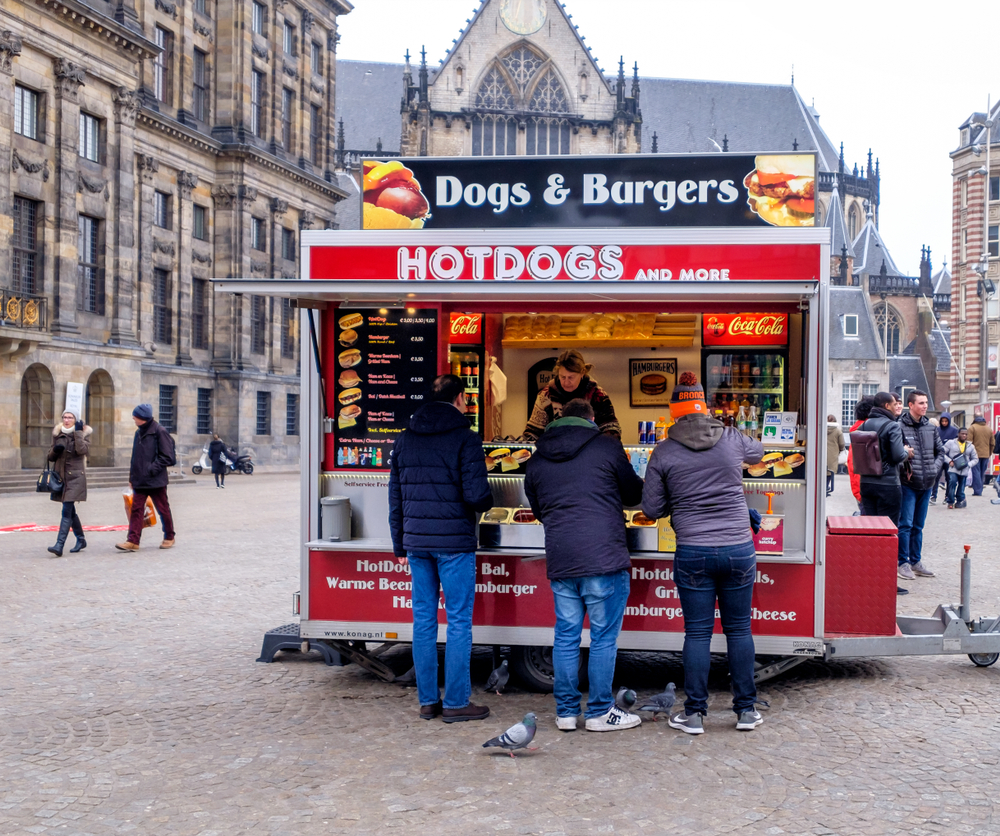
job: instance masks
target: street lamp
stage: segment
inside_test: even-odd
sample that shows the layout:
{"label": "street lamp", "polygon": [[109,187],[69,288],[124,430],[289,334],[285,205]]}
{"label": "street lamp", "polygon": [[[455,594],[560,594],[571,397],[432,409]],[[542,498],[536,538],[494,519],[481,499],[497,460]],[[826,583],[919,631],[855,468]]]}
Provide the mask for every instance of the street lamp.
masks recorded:
{"label": "street lamp", "polygon": [[[971,124],[983,127],[985,135],[985,164],[970,173],[970,176],[982,175],[984,179],[984,188],[983,249],[979,260],[971,267],[977,275],[977,294],[981,300],[981,312],[979,382],[979,403],[985,403],[987,399],[988,367],[988,300],[996,291],[996,284],[988,277],[989,261],[989,205],[990,201],[989,186],[991,139],[991,129],[994,123],[990,116],[990,99],[988,95],[988,105],[982,121],[975,121]],[[978,157],[982,154],[982,147],[978,143],[972,146],[973,154]]]}

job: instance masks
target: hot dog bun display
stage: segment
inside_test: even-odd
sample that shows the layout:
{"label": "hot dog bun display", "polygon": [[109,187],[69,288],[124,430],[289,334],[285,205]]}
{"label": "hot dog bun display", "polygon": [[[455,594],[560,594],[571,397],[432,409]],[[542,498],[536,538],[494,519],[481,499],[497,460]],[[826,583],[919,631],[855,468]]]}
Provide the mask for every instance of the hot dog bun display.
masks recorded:
{"label": "hot dog bun display", "polygon": [[363,229],[419,229],[423,227],[425,219],[429,218],[429,204],[411,170],[397,160],[382,162],[368,160],[363,162]]}

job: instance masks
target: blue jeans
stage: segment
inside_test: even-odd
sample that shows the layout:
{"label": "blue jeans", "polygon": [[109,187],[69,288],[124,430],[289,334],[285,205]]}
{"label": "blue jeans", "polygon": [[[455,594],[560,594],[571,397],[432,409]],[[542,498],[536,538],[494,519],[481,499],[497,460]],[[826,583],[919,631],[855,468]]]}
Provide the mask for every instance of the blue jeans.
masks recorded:
{"label": "blue jeans", "polygon": [[682,607],[685,627],[683,654],[686,699],[685,708],[688,714],[707,714],[710,647],[715,621],[717,599],[726,641],[733,692],[733,709],[737,714],[753,709],[756,699],[754,676],[755,649],[751,629],[751,612],[752,592],[756,574],[756,558],[753,541],[738,545],[715,547],[677,545],[674,564],[674,577]]}
{"label": "blue jeans", "polygon": [[437,646],[439,589],[444,593],[447,619],[443,708],[458,709],[468,706],[471,694],[470,663],[472,644],[472,617],[475,592],[475,553],[407,552],[412,580],[412,597],[413,631],[412,652],[416,677],[418,697],[421,706],[435,704],[442,700],[438,683],[438,657]]}
{"label": "blue jeans", "polygon": [[617,651],[617,640],[621,627],[630,587],[629,571],[621,571],[601,575],[550,580],[554,598],[556,620],[553,651],[554,691],[558,717],[576,716],[580,713],[579,666],[580,643],[585,613],[589,617],[591,642],[588,667],[589,689],[586,718],[600,717],[608,712],[613,704],[612,687]]}
{"label": "blue jeans", "polygon": [[923,531],[930,499],[931,489],[915,490],[903,485],[901,489],[901,507],[898,528],[898,562],[900,566],[907,563],[914,565],[921,561]]}
{"label": "blue jeans", "polygon": [[988,460],[984,457],[980,457],[975,465],[971,466],[971,482],[974,496],[981,496],[983,491],[983,477]]}
{"label": "blue jeans", "polygon": [[946,497],[946,501],[948,505],[964,502],[965,496],[966,474],[960,475],[957,472],[949,471],[948,476],[948,484]]}

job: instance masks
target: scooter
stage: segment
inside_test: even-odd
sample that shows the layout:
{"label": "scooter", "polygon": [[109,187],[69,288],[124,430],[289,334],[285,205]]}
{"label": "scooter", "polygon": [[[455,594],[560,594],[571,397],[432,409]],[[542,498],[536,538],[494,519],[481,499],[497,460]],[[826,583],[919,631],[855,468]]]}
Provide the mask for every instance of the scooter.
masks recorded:
{"label": "scooter", "polygon": [[[233,472],[238,471],[247,475],[252,475],[254,468],[252,461],[252,454],[237,455],[236,451],[227,447],[222,457],[222,461],[227,468],[227,472]],[[197,476],[205,470],[211,470],[211,462],[208,451],[208,446],[206,445],[198,462],[192,466],[192,473]]]}

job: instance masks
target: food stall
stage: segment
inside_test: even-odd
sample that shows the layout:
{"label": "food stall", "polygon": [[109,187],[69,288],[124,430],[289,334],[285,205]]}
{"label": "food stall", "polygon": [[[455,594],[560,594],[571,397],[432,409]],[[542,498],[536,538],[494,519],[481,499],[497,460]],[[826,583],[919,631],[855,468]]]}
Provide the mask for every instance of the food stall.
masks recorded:
{"label": "food stall", "polygon": [[[388,469],[392,446],[436,374],[454,371],[467,382],[472,424],[480,433],[496,508],[480,517],[473,638],[475,644],[511,648],[511,666],[528,686],[550,688],[554,611],[545,572],[543,528],[529,510],[522,483],[534,446],[520,439],[536,392],[550,376],[555,355],[568,348],[581,349],[615,406],[626,454],[641,474],[668,414],[669,399],[681,371],[698,371],[714,414],[765,442],[765,461],[745,471],[747,504],[765,516],[757,536],[758,568],[751,617],[762,679],[808,657],[867,655],[865,640],[890,641],[896,637],[894,536],[892,532],[829,529],[824,512],[829,231],[815,226],[802,181],[815,176],[815,159],[742,155],[489,159],[413,159],[365,163],[365,230],[303,231],[300,281],[216,280],[216,290],[290,297],[302,311],[301,586],[294,599],[299,629],[284,645],[313,641],[390,679],[377,648],[412,639],[409,573],[393,556],[388,527]],[[624,650],[678,651],[683,643],[683,618],[672,576],[673,535],[668,520],[648,520],[637,508],[623,509],[632,559],[631,591],[618,644]],[[871,578],[851,560],[862,544],[890,555]],[[831,537],[852,571],[828,585],[827,542]],[[328,523],[323,510],[332,503],[350,507],[349,523]],[[867,610],[858,618],[848,602],[863,587]],[[797,164],[794,175],[780,175],[773,161]],[[825,623],[828,605],[836,610],[836,636]],[[725,652],[721,631],[713,638],[713,652]],[[937,627],[920,623],[921,636]]]}

